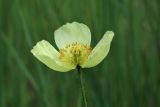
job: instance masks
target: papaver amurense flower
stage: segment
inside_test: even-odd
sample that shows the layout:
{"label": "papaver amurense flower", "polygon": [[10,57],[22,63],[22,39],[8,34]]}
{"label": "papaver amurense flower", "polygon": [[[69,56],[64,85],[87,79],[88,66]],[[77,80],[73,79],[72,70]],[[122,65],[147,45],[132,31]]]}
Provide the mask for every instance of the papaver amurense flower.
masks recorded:
{"label": "papaver amurense flower", "polygon": [[65,72],[69,71],[73,69],[76,69],[77,67],[78,66],[82,68],[88,68],[93,67],[100,63],[107,55],[109,51],[111,42],[113,38],[114,34],[112,31],[107,31],[97,45],[92,49],[90,45],[91,41],[91,33],[89,28],[84,24],[76,22],[71,22],[73,23],[68,23],[64,25],[58,29],[54,32],[54,36],[55,42],[58,48],[59,48],[59,53],[48,41],[44,40],[40,41],[35,45],[31,51],[35,57],[47,66],[52,69],[56,71]]}

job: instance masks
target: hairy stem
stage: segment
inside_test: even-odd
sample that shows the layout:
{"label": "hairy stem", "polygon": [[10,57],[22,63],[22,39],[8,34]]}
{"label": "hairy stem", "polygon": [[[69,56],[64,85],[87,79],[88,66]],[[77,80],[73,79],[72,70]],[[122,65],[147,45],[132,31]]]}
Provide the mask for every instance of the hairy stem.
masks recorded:
{"label": "hairy stem", "polygon": [[85,106],[86,107],[88,107],[86,96],[84,82],[83,81],[83,77],[82,73],[79,66],[78,68],[77,66],[77,69],[79,77],[81,89],[83,99]]}

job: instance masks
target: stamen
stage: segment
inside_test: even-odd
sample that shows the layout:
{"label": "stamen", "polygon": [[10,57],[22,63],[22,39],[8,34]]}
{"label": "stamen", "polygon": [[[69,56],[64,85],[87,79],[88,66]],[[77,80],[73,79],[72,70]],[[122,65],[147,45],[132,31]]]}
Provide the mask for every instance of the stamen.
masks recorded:
{"label": "stamen", "polygon": [[61,61],[69,66],[76,67],[78,66],[76,65],[82,66],[87,62],[88,58],[88,57],[90,54],[92,50],[93,49],[89,46],[85,44],[80,44],[82,43],[74,42],[76,43],[69,44],[64,47],[66,48],[60,49],[60,57],[59,57]]}

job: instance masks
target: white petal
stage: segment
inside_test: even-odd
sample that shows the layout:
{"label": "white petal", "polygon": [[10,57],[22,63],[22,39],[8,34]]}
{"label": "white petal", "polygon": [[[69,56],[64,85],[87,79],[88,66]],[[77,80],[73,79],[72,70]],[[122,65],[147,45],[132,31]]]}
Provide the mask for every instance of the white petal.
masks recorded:
{"label": "white petal", "polygon": [[33,47],[32,51],[31,49],[31,54],[32,52],[34,56],[47,66],[52,69],[56,71],[65,72],[70,70],[72,69],[65,66],[60,62],[59,57],[59,52],[57,52],[57,50],[48,42],[44,40],[43,40],[39,42]]}
{"label": "white petal", "polygon": [[91,39],[91,33],[89,29],[86,25],[82,24],[83,23],[71,22],[73,23],[68,23],[64,25],[55,31],[54,35],[56,44],[57,45],[59,49],[61,49],[67,45],[68,44],[70,44],[74,42],[78,42],[84,44],[90,45]]}
{"label": "white petal", "polygon": [[88,68],[91,67],[95,66],[101,62],[107,55],[110,49],[110,45],[114,35],[115,34],[111,31],[107,31],[104,35],[103,37],[93,50],[90,56],[89,57],[88,61],[84,67]]}

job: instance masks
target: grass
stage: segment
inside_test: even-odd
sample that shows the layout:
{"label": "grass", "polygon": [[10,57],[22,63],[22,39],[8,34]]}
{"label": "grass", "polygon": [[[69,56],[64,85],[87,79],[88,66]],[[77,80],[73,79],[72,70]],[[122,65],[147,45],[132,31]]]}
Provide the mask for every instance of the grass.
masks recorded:
{"label": "grass", "polygon": [[159,0],[154,0],[150,1],[146,0],[135,1],[131,0],[124,0],[120,1],[116,0],[51,0],[11,0],[13,1],[0,0],[0,80],[0,107],[77,107],[83,106],[81,103],[81,98],[79,88],[79,83],[77,73],[73,71],[66,73],[60,73],[51,70],[34,58],[30,51],[31,48],[35,45],[37,41],[44,39],[48,41],[55,46],[54,39],[54,30],[67,22],[77,21],[83,23],[84,23],[90,27],[92,34],[92,47],[94,47],[101,38],[106,30],[111,30],[115,32],[115,36],[111,46],[110,52],[106,59],[98,66],[90,69],[84,69],[85,73],[86,89],[89,107],[160,107],[160,75],[159,71],[160,67],[160,23]]}

